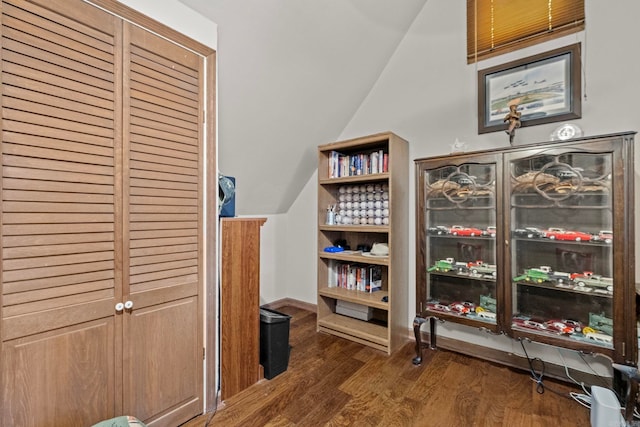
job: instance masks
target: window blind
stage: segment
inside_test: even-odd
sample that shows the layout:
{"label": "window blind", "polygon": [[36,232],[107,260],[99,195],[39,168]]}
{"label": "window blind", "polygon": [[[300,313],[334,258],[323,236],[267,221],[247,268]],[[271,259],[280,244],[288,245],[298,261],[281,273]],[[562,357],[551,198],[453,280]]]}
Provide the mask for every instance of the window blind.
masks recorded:
{"label": "window blind", "polygon": [[583,30],[585,25],[584,0],[467,0],[467,57],[468,63],[511,51]]}

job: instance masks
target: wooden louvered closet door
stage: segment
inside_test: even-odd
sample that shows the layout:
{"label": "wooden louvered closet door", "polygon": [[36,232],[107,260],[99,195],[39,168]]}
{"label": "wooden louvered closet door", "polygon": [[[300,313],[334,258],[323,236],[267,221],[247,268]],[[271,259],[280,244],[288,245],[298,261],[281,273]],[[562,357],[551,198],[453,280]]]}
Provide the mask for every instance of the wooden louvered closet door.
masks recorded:
{"label": "wooden louvered closet door", "polygon": [[145,420],[164,414],[167,425],[176,425],[201,412],[203,346],[201,339],[201,309],[198,294],[202,285],[200,228],[202,207],[200,182],[201,136],[200,77],[203,62],[200,57],[133,25],[125,24],[125,75],[130,75],[125,90],[125,139],[124,143],[125,173],[125,237],[125,299],[134,302],[133,316],[125,317],[124,333],[125,413],[138,413]]}
{"label": "wooden louvered closet door", "polygon": [[[151,426],[177,425],[202,412],[202,311],[199,293],[202,286],[202,163],[202,57],[81,1],[58,0],[2,1],[2,243],[0,353],[2,372],[0,426],[86,426],[120,414],[133,414]],[[132,303],[132,308],[116,311],[116,303]]]}

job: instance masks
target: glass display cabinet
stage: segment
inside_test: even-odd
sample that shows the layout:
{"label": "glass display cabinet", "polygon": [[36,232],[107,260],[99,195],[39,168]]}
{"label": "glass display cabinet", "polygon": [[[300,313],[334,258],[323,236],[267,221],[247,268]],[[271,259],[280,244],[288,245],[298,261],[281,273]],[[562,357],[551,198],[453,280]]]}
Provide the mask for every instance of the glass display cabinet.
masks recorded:
{"label": "glass display cabinet", "polygon": [[462,155],[454,159],[447,159],[423,165],[419,171],[421,206],[420,256],[423,266],[418,272],[418,282],[424,284],[420,291],[418,311],[436,317],[497,331],[496,305],[498,296],[497,280],[499,275],[496,240],[500,238],[496,224],[498,218],[497,177],[499,157],[492,155],[466,157]]}
{"label": "glass display cabinet", "polygon": [[[614,309],[615,294],[625,286],[612,278],[617,275],[613,259],[614,236],[624,235],[622,228],[624,220],[614,225],[613,193],[615,189],[613,170],[615,149],[590,149],[586,146],[580,149],[550,149],[529,155],[507,154],[510,238],[509,242],[510,280],[510,328],[514,335],[552,343],[563,340],[561,345],[578,349],[600,351],[614,348],[614,330],[622,332],[623,328],[615,328]],[[624,335],[618,335],[619,342],[624,342]],[[624,266],[619,264],[618,272],[622,273]]]}
{"label": "glass display cabinet", "polygon": [[420,364],[423,346],[420,330],[423,323],[430,321],[430,345],[435,346],[435,320],[450,321],[508,335],[584,352],[604,354],[616,363],[637,365],[637,339],[635,301],[633,132],[560,142],[543,143],[497,150],[421,159],[416,159],[417,209],[416,317],[414,324],[417,354],[414,363]]}

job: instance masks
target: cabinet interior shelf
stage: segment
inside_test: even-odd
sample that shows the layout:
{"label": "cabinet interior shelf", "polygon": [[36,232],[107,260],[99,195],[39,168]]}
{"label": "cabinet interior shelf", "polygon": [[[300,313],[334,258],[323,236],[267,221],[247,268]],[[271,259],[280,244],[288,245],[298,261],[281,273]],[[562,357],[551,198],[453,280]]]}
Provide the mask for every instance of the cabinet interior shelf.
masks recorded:
{"label": "cabinet interior shelf", "polygon": [[333,287],[331,288],[328,287],[324,288],[320,288],[318,291],[321,296],[333,298],[384,310],[388,310],[389,304],[381,300],[384,296],[388,298],[388,292],[384,291],[378,291],[370,293],[361,291],[349,290],[342,288]]}
{"label": "cabinet interior shelf", "polygon": [[456,273],[438,272],[428,272],[427,274],[431,275],[435,275],[448,277],[463,280],[468,280],[483,281],[496,282],[496,278],[494,277],[485,276],[478,274],[479,275],[461,274]]}
{"label": "cabinet interior shelf", "polygon": [[578,287],[579,288],[569,288],[560,286],[556,286],[551,284],[540,283],[530,282],[515,282],[516,285],[520,286],[524,286],[540,288],[545,289],[562,292],[566,292],[582,294],[597,297],[611,298],[614,296],[610,293],[606,293],[595,291],[596,290],[590,291],[582,290]]}
{"label": "cabinet interior shelf", "polygon": [[578,245],[582,246],[586,245],[591,246],[597,246],[610,247],[613,245],[611,243],[607,243],[603,241],[593,240],[593,239],[588,242],[582,241],[566,240],[562,240],[543,238],[512,237],[513,241],[526,242],[532,242],[546,244],[551,244],[555,246],[562,244]]}

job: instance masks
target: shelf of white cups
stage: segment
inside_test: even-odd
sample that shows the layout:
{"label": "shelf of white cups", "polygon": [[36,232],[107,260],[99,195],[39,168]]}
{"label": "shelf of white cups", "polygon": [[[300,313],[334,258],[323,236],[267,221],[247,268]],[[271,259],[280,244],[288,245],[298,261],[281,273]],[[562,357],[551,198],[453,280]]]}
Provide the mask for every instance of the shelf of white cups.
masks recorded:
{"label": "shelf of white cups", "polygon": [[343,185],[338,188],[338,200],[336,212],[334,219],[336,225],[388,225],[390,212],[389,205],[389,188],[387,183],[363,184]]}

